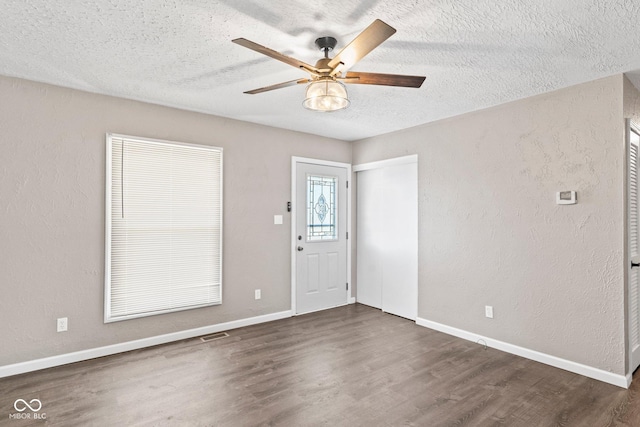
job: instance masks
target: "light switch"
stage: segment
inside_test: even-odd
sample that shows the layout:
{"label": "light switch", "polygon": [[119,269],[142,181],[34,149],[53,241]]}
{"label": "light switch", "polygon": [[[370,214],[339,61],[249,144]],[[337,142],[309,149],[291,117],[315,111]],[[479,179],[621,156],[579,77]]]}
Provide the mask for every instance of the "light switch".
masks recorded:
{"label": "light switch", "polygon": [[283,216],[281,215],[274,215],[274,224],[277,225],[282,225],[283,223]]}

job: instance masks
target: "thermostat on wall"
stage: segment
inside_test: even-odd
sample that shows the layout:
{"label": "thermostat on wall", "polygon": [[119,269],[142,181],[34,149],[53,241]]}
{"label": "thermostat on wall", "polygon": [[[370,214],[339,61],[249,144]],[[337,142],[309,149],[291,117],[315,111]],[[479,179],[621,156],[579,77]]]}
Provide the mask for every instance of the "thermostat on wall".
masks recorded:
{"label": "thermostat on wall", "polygon": [[576,191],[560,191],[556,193],[556,203],[560,205],[561,204],[576,204],[577,202],[577,196]]}

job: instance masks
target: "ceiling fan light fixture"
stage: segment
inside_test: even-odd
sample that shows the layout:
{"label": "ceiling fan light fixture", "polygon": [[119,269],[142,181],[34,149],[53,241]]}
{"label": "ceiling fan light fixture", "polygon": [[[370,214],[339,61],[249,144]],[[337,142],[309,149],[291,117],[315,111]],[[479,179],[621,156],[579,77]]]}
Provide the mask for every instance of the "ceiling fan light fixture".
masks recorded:
{"label": "ceiling fan light fixture", "polygon": [[307,109],[315,111],[326,112],[336,111],[347,108],[350,104],[345,85],[331,78],[322,78],[312,82],[307,86],[305,99],[302,105]]}

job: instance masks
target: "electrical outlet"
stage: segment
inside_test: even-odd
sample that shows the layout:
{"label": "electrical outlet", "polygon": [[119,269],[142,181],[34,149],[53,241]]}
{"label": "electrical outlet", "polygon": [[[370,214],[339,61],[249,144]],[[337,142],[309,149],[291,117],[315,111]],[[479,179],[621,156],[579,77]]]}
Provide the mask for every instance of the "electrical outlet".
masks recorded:
{"label": "electrical outlet", "polygon": [[260,300],[261,298],[261,291],[260,289],[256,289],[255,292],[255,300]]}
{"label": "electrical outlet", "polygon": [[68,318],[66,317],[62,318],[58,318],[57,321],[57,332],[63,332],[68,330]]}
{"label": "electrical outlet", "polygon": [[491,306],[485,306],[485,316],[488,318],[493,318],[493,307]]}

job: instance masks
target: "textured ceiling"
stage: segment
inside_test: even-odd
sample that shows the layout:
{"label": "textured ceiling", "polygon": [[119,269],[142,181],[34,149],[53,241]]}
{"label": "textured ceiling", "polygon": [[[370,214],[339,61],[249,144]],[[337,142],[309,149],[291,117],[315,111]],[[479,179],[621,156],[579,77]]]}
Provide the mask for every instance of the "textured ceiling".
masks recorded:
{"label": "textured ceiling", "polygon": [[[355,140],[409,127],[619,73],[640,69],[640,1],[636,0],[454,0],[427,1],[409,0],[272,1],[250,0],[93,0],[6,0],[0,2],[0,74],[217,115],[346,140]],[[322,54],[313,47],[316,37],[328,35],[338,38],[337,51],[378,17],[397,29],[397,33],[357,64],[353,71],[422,75],[428,77],[420,89],[348,85],[351,107],[335,113],[315,113],[303,109],[304,86],[300,85],[255,95],[242,94],[247,90],[304,77],[306,73],[230,42],[241,36],[313,65]],[[640,73],[629,73],[630,78],[640,88]]]}

